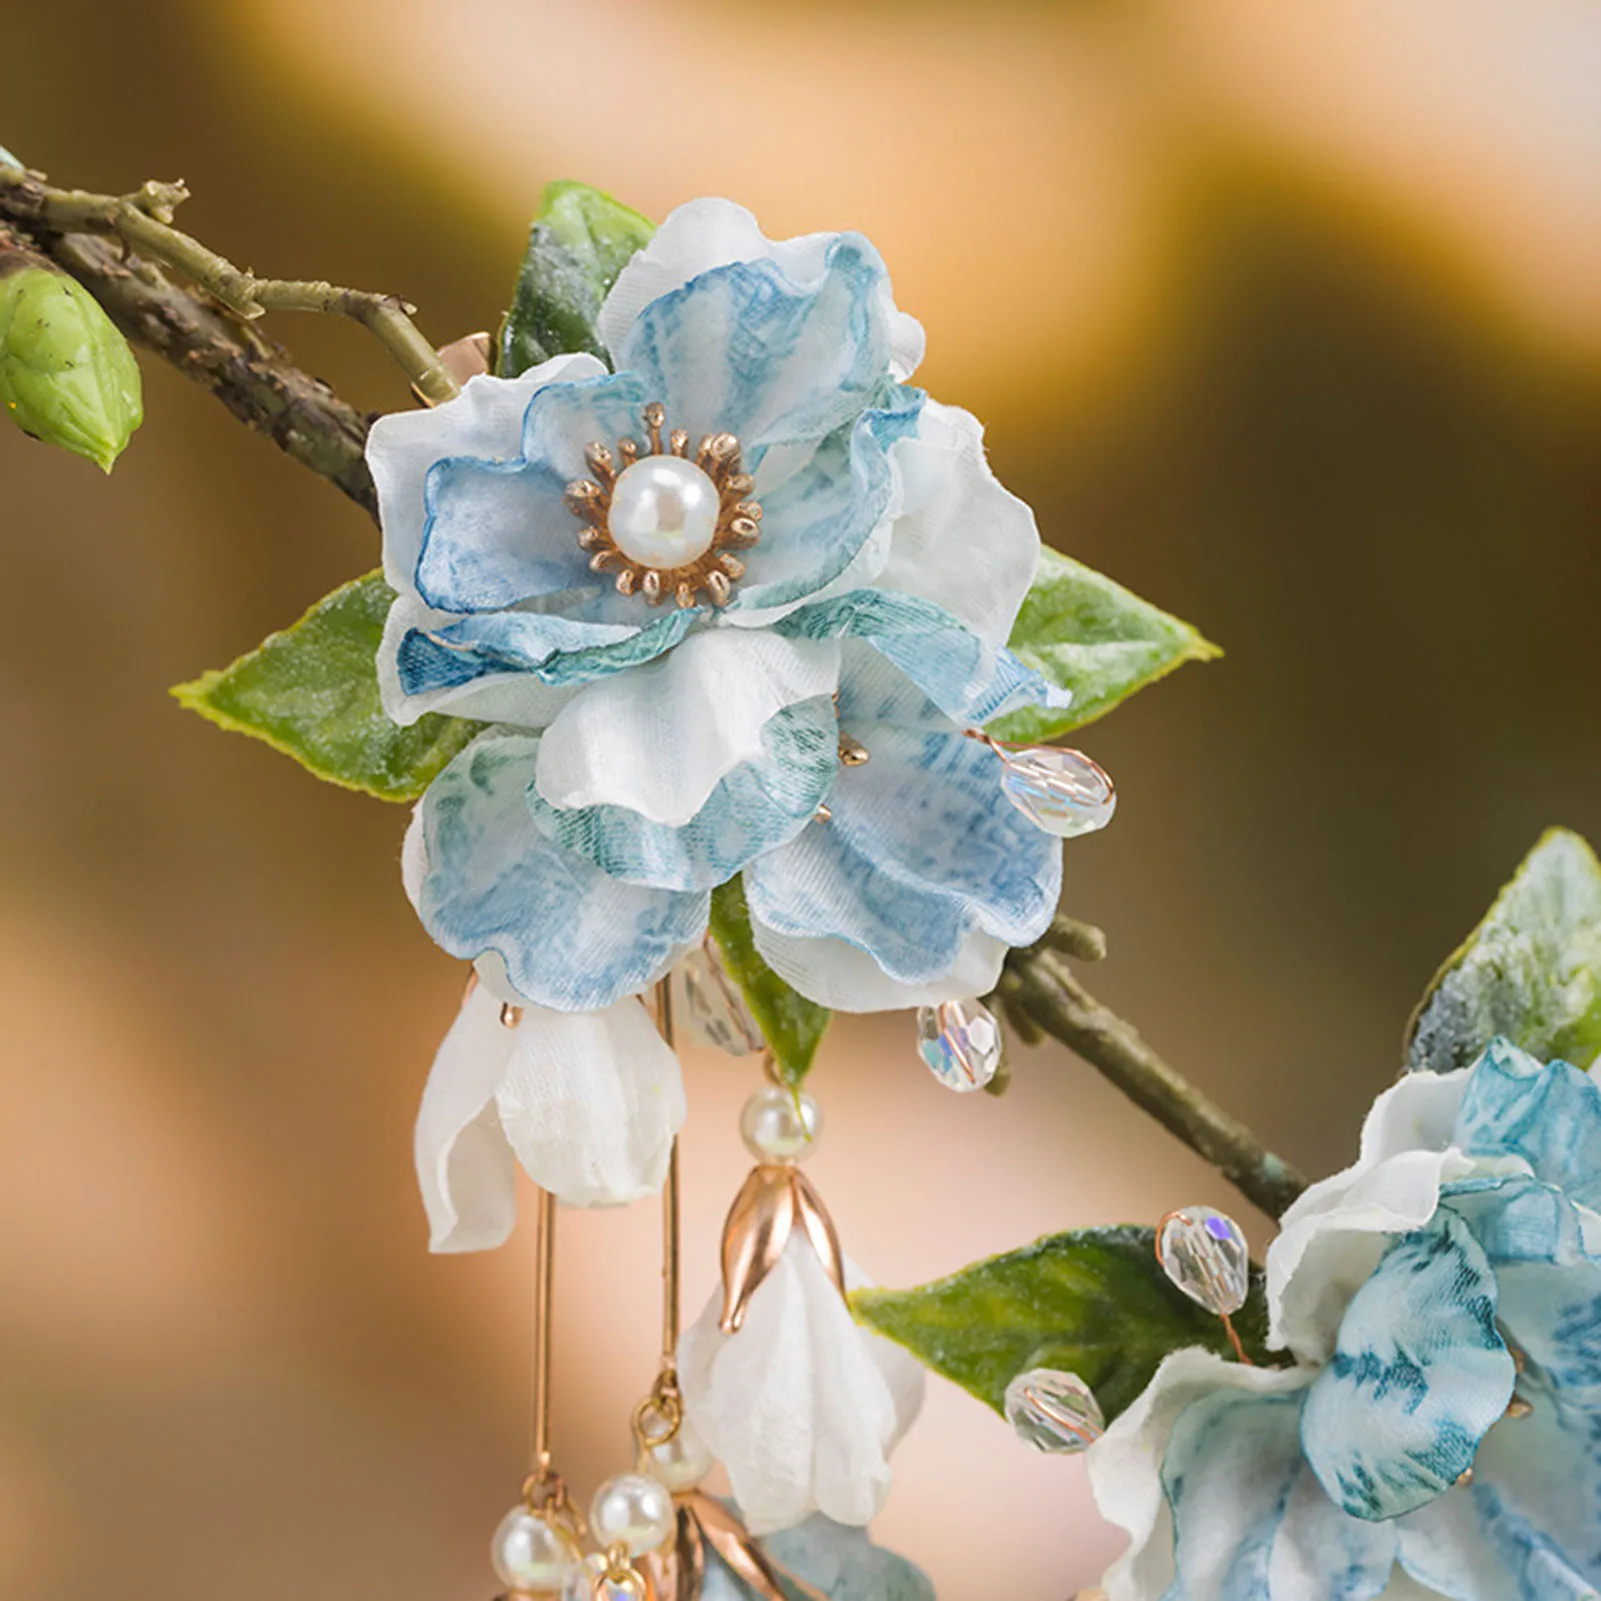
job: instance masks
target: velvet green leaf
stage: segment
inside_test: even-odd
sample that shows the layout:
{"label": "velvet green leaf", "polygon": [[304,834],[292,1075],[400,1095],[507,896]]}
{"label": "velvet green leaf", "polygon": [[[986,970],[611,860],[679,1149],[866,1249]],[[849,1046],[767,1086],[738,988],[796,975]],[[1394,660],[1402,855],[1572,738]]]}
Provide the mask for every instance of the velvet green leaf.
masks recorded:
{"label": "velvet green leaf", "polygon": [[222,726],[263,740],[322,778],[391,802],[416,800],[443,766],[485,725],[474,721],[429,714],[407,729],[394,724],[382,710],[374,660],[394,594],[375,571],[334,590],[291,627],[274,635],[226,669],[210,672],[171,691],[181,703]]}
{"label": "velvet green leaf", "polygon": [[1055,686],[1072,690],[1072,704],[1065,709],[1025,708],[990,724],[990,731],[1003,738],[1022,741],[1051,740],[1099,718],[1129,696],[1190,660],[1209,660],[1222,653],[1191,626],[1143,600],[1106,577],[1046,547],[1033,584],[1023,602],[1009,642],[1014,652]]}
{"label": "velvet green leaf", "polygon": [[1585,1068],[1601,1056],[1601,863],[1582,837],[1563,829],[1551,829],[1540,839],[1474,932],[1435,977],[1414,1016],[1408,1034],[1407,1069],[1445,1072],[1471,1064],[1493,1036],[1503,1035],[1542,1060],[1558,1057]]}
{"label": "velvet green leaf", "polygon": [[564,181],[548,185],[531,228],[527,249],[511,305],[500,330],[497,371],[512,378],[557,354],[585,351],[607,359],[595,325],[601,305],[625,264],[651,237],[655,226],[646,218],[601,191],[576,182]]}
{"label": "velvet green leaf", "polygon": [[756,950],[743,884],[737,876],[712,892],[710,927],[726,972],[738,987],[773,1053],[778,1070],[785,1081],[797,1087],[809,1072],[815,1053],[833,1013],[801,995],[773,971]]}
{"label": "velvet green leaf", "polygon": [[[943,1280],[907,1291],[872,1289],[854,1293],[851,1303],[860,1321],[907,1347],[920,1361],[1001,1412],[1008,1381],[1034,1365],[1074,1372],[1092,1389],[1109,1422],[1142,1392],[1162,1359],[1178,1348],[1200,1345],[1227,1355],[1230,1349],[1220,1320],[1184,1296],[1164,1275],[1154,1255],[1154,1230],[1139,1225],[1080,1230],[1042,1238],[1029,1246],[972,1265]],[[1265,1361],[1266,1309],[1258,1274],[1253,1276],[1252,1297],[1233,1320],[1250,1355]]]}

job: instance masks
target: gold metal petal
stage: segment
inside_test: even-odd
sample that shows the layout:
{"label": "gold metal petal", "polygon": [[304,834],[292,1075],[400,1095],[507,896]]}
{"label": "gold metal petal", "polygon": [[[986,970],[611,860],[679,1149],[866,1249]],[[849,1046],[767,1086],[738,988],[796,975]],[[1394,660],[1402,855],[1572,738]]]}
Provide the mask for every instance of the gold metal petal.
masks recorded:
{"label": "gold metal petal", "polygon": [[738,1579],[764,1601],[787,1601],[790,1594],[800,1595],[806,1601],[828,1601],[823,1593],[791,1573],[780,1572],[737,1519],[713,1498],[696,1492],[688,1498],[690,1508],[700,1525],[705,1541]]}
{"label": "gold metal petal", "polygon": [[689,437],[686,430],[676,429],[671,432],[669,439],[671,453],[680,457],[687,457]]}
{"label": "gold metal petal", "polygon": [[763,510],[759,502],[741,501],[735,505],[733,509],[736,515],[749,519],[754,522],[760,523],[763,515]]}
{"label": "gold metal petal", "polygon": [[621,554],[613,547],[607,546],[592,555],[588,564],[590,569],[595,572],[604,572],[622,560]]}
{"label": "gold metal petal", "polygon": [[634,593],[637,577],[635,569],[629,568],[619,573],[615,581],[615,588],[618,593],[626,596]]}
{"label": "gold metal petal", "polygon": [[789,1167],[766,1164],[754,1168],[733,1201],[724,1224],[721,1250],[725,1301],[719,1323],[723,1333],[735,1334],[743,1323],[751,1296],[777,1264],[791,1235],[796,1217],[796,1196]]}
{"label": "gold metal petal", "polygon": [[847,767],[858,767],[866,764],[870,758],[870,753],[867,747],[853,736],[846,733],[840,733],[838,743],[838,754],[841,764]]}
{"label": "gold metal petal", "polygon": [[824,1268],[844,1298],[847,1293],[844,1260],[836,1229],[827,1208],[813,1185],[798,1168],[790,1168],[797,1216]]}
{"label": "gold metal petal", "polygon": [[651,454],[662,454],[661,430],[665,422],[665,407],[659,402],[650,402],[643,409],[642,417],[649,434]]}
{"label": "gold metal petal", "polygon": [[743,576],[746,571],[746,564],[736,556],[725,552],[717,555],[717,564],[730,579],[737,579]]}
{"label": "gold metal petal", "polygon": [[706,575],[705,584],[714,606],[721,607],[726,606],[732,598],[732,590],[729,578],[724,571],[714,571]]}
{"label": "gold metal petal", "polygon": [[675,594],[676,602],[679,608],[687,610],[692,608],[695,604],[693,587],[688,581],[677,583]]}
{"label": "gold metal petal", "polygon": [[615,468],[613,455],[607,444],[595,440],[585,448],[585,460],[591,471],[603,485],[609,485],[615,477]]}
{"label": "gold metal petal", "polygon": [[754,488],[754,479],[751,475],[744,473],[735,473],[728,476],[725,480],[723,486],[725,493],[737,499],[748,495]]}
{"label": "gold metal petal", "polygon": [[618,452],[626,467],[633,464],[638,458],[640,454],[640,447],[638,441],[629,436],[618,440]]}
{"label": "gold metal petal", "polygon": [[759,539],[760,531],[758,524],[748,517],[736,517],[728,523],[728,541],[733,544],[740,545],[754,544]]}
{"label": "gold metal petal", "polygon": [[662,578],[660,572],[653,570],[646,570],[639,585],[646,599],[651,605],[658,605],[662,598]]}

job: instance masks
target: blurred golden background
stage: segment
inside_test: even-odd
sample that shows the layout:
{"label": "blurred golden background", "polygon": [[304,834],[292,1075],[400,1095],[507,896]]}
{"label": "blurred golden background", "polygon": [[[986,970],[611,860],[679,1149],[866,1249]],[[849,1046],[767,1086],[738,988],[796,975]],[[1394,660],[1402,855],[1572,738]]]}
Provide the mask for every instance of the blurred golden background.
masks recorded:
{"label": "blurred golden background", "polygon": [[[1116,827],[1069,850],[1069,906],[1107,928],[1113,952],[1092,985],[1192,1076],[1314,1174],[1348,1160],[1365,1103],[1394,1074],[1407,1010],[1546,822],[1601,835],[1601,12],[1580,0],[1206,0],[944,3],[933,0],[453,0],[2,0],[0,140],[61,183],[121,190],[152,176],[191,182],[187,227],[244,265],[403,292],[437,341],[496,322],[543,182],[579,176],[658,216],[693,194],[734,194],[776,235],[852,225],[876,240],[930,338],[922,382],[985,417],[998,473],[1036,506],[1046,538],[1196,623],[1229,652],[1152,690],[1083,737],[1123,789]],[[355,510],[153,362],[146,365],[148,422],[114,475],[0,433],[0,518],[9,591],[0,643],[0,1016],[0,1594],[131,1601],[488,1601],[487,1537],[519,1486],[525,1453],[530,1230],[491,1256],[430,1259],[410,1166],[410,1119],[463,977],[420,933],[397,881],[402,812],[315,783],[276,755],[180,713],[164,688],[234,656],[376,557],[375,531]],[[1232,1195],[1064,1050],[1023,1053],[1007,1098],[948,1096],[916,1061],[905,1017],[838,1025],[814,1080],[830,1125],[814,1168],[855,1257],[888,1283],[911,1284],[1045,1231]],[[1077,1464],[1032,1455],[979,1404],[935,1381],[879,1534],[927,1566],[947,1601],[1067,1597],[1114,1554]],[[653,1372],[656,1215],[651,1207],[563,1220],[557,1452],[581,1491],[626,1463],[628,1409]],[[746,1165],[733,1123],[753,1067],[691,1052],[686,1225],[692,1308],[712,1286],[717,1223]],[[280,318],[270,330],[362,407],[405,406],[406,388],[357,328]]]}

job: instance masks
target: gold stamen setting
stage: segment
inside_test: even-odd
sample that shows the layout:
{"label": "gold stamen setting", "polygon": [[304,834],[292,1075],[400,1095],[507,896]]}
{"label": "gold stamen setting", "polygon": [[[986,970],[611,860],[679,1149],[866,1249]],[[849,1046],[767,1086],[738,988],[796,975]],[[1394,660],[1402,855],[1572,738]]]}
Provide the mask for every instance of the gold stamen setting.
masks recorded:
{"label": "gold stamen setting", "polygon": [[[577,542],[588,554],[591,571],[612,574],[615,588],[622,595],[640,595],[653,607],[671,598],[681,609],[692,608],[702,590],[715,608],[726,606],[747,567],[735,552],[758,543],[763,508],[752,497],[753,479],[741,470],[741,446],[736,436],[727,432],[705,435],[691,456],[689,435],[677,428],[664,435],[666,416],[663,404],[652,401],[640,414],[647,440],[619,439],[614,450],[601,441],[587,445],[584,458],[592,476],[571,481],[564,492],[567,506],[582,523]],[[613,498],[622,475],[638,462],[667,455],[690,462],[709,478],[717,494],[716,521],[708,548],[680,566],[651,566],[624,552],[611,529]]]}

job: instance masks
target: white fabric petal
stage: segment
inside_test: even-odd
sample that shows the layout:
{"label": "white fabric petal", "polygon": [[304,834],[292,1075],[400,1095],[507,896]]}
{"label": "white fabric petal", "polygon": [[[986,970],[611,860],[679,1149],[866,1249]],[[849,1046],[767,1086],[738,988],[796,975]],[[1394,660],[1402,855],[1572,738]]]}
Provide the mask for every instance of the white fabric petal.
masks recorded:
{"label": "white fabric petal", "polygon": [[[1162,1484],[1162,1470],[1175,1424],[1188,1406],[1226,1387],[1260,1394],[1287,1393],[1304,1387],[1314,1375],[1310,1371],[1261,1368],[1232,1363],[1199,1348],[1187,1348],[1167,1357],[1143,1393],[1113,1424],[1087,1454],[1086,1463],[1097,1505],[1104,1518],[1130,1533],[1130,1548],[1108,1571],[1102,1582],[1107,1601],[1155,1601],[1168,1595],[1175,1579],[1173,1514]],[[1219,1527],[1218,1538],[1225,1551],[1238,1532],[1230,1527]],[[1240,1485],[1242,1506],[1249,1504]]]}
{"label": "white fabric petal", "polygon": [[806,1238],[798,1232],[751,1299],[740,1333],[728,1337],[719,1330],[720,1292],[680,1340],[679,1369],[689,1417],[726,1470],[747,1527],[756,1535],[793,1526],[818,1511],[843,1524],[866,1525],[881,1509],[890,1486],[889,1453],[916,1415],[922,1399],[923,1371],[907,1352],[858,1326]]}
{"label": "white fabric petal", "polygon": [[572,1207],[622,1206],[659,1191],[665,1178],[673,1139],[684,1123],[687,1107],[678,1059],[660,1036],[640,1000],[629,997],[603,1013],[561,1013],[528,1007],[512,1034],[515,1044],[495,1094],[500,1125],[528,1176]]}
{"label": "white fabric petal", "polygon": [[377,419],[369,434],[365,453],[377,489],[383,538],[383,565],[386,581],[400,593],[412,593],[426,520],[425,487],[428,471],[441,459],[464,456],[488,460],[507,460],[521,455],[523,414],[536,391],[554,382],[570,382],[604,375],[605,365],[587,352],[557,356],[513,380],[481,375],[469,379],[460,396],[437,407],[389,414]]}
{"label": "white fabric petal", "polygon": [[1266,1265],[1272,1346],[1289,1348],[1300,1361],[1322,1363],[1332,1356],[1339,1324],[1353,1296],[1374,1272],[1391,1236],[1424,1227],[1435,1214],[1441,1184],[1479,1167],[1449,1145],[1470,1069],[1446,1075],[1420,1073],[1407,1076],[1377,1098],[1365,1121],[1359,1160],[1344,1171],[1309,1188],[1283,1216],[1280,1233],[1267,1252]]}
{"label": "white fabric petal", "polygon": [[500,1001],[481,986],[466,1000],[438,1052],[425,1089],[415,1131],[414,1150],[418,1179],[430,1228],[430,1248],[438,1253],[490,1249],[504,1242],[515,1224],[515,1160],[501,1128],[494,1095],[516,1043],[513,1032],[500,1026]]}
{"label": "white fabric petal", "polygon": [[766,962],[787,984],[820,1005],[844,1012],[872,1012],[910,1008],[989,993],[995,988],[1009,946],[1002,940],[975,928],[966,936],[953,966],[937,980],[926,984],[908,984],[889,977],[869,953],[843,939],[798,937],[779,933],[751,917],[755,947]]}
{"label": "white fabric petal", "polygon": [[401,642],[410,631],[434,629],[457,620],[454,615],[437,611],[410,593],[400,593],[390,608],[376,659],[381,704],[387,716],[400,726],[410,726],[426,714],[436,712],[541,731],[579,690],[579,686],[552,687],[539,683],[531,674],[510,672],[479,679],[463,685],[411,695],[401,689],[397,669],[397,656]]}
{"label": "white fabric petal", "polygon": [[1040,540],[1032,509],[1002,486],[991,471],[984,451],[982,426],[970,413],[929,399],[921,411],[916,435],[892,446],[892,456],[899,474],[901,503],[890,533],[888,559],[876,576],[877,587],[908,593],[934,602],[965,624],[993,652],[1004,647],[1039,564]]}
{"label": "white fabric petal", "polygon": [[[797,287],[808,288],[822,280],[828,247],[838,235],[822,232],[781,241],[767,240],[751,212],[724,198],[698,198],[679,207],[666,218],[647,245],[625,266],[600,310],[597,323],[602,340],[614,356],[620,352],[632,326],[647,304],[713,269],[741,261],[772,260]],[[922,360],[925,342],[923,328],[914,318],[896,308],[887,282],[881,290],[889,320],[893,376],[904,381]]]}
{"label": "white fabric petal", "polygon": [[838,683],[839,641],[808,641],[716,628],[690,635],[669,654],[647,665],[585,686],[553,719],[540,745],[536,773],[538,793],[553,806],[565,809],[605,804],[621,805],[655,822],[680,828],[696,815],[719,782],[737,766],[762,754],[762,730],[774,714],[790,704],[834,693]]}

